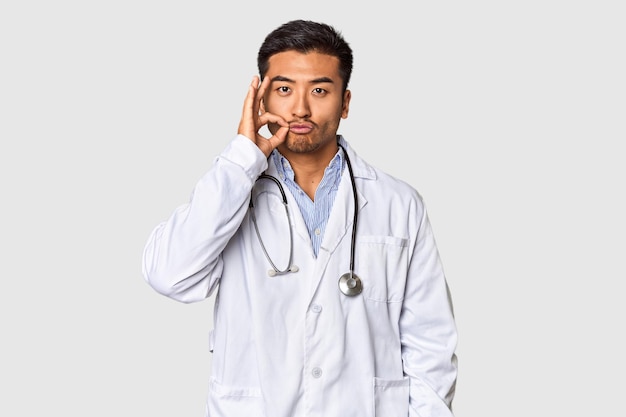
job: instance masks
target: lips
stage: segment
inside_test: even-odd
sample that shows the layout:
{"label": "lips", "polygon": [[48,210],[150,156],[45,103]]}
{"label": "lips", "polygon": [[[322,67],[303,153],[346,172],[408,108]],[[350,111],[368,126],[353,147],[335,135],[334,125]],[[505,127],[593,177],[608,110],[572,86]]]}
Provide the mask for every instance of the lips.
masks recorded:
{"label": "lips", "polygon": [[309,133],[313,130],[313,126],[311,124],[301,123],[294,123],[290,124],[290,132],[297,134],[305,134]]}

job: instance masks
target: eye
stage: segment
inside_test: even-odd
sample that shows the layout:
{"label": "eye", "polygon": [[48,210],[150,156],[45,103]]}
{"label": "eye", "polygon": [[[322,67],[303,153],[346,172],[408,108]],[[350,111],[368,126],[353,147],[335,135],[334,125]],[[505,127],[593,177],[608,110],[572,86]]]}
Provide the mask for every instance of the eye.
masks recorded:
{"label": "eye", "polygon": [[278,93],[282,94],[286,94],[290,92],[292,90],[287,86],[281,86],[277,88]]}
{"label": "eye", "polygon": [[312,93],[316,95],[323,95],[327,93],[327,90],[326,90],[322,88],[318,87],[313,89]]}

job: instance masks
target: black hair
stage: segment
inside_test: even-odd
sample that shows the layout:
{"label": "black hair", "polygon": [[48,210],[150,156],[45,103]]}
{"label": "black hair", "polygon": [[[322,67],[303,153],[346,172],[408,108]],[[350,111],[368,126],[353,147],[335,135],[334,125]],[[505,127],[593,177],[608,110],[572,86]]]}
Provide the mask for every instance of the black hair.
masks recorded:
{"label": "black hair", "polygon": [[304,20],[293,20],[280,26],[267,35],[258,52],[257,63],[260,76],[262,80],[268,70],[270,57],[278,53],[289,51],[295,51],[303,53],[316,52],[336,57],[340,60],[339,72],[343,82],[343,92],[347,89],[353,66],[353,59],[352,50],[339,31],[327,24]]}

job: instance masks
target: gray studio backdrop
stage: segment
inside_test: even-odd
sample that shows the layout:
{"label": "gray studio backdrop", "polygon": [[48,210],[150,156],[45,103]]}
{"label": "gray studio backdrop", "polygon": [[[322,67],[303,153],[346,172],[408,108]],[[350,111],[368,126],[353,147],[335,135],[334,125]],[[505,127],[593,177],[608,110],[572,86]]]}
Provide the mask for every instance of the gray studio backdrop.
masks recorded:
{"label": "gray studio backdrop", "polygon": [[208,348],[213,300],[185,306],[158,295],[143,282],[140,263],[143,246],[152,228],[188,199],[196,182],[235,133],[248,83],[256,71],[256,52],[265,34],[288,19],[303,18],[325,21],[341,29],[355,51],[352,110],[340,130],[368,161],[412,183],[425,197],[451,288],[460,334],[458,350],[460,370],[454,407],[457,417],[616,415],[619,379],[624,372],[623,295],[626,203],[624,197],[625,81],[623,9],[619,1],[429,2],[315,2],[217,3],[193,1],[5,1],[0,8],[0,177],[3,200],[0,230],[2,294],[1,416],[203,416],[211,359]]}

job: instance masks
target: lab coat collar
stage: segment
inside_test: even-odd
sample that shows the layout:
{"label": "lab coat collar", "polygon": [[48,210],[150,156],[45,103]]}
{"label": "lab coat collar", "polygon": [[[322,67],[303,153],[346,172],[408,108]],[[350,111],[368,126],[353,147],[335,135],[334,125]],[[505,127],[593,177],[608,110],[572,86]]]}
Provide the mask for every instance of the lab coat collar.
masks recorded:
{"label": "lab coat collar", "polygon": [[354,178],[360,178],[372,180],[376,179],[375,169],[365,161],[361,159],[350,145],[345,139],[342,135],[337,135],[338,141],[346,150],[352,166],[354,173]]}

